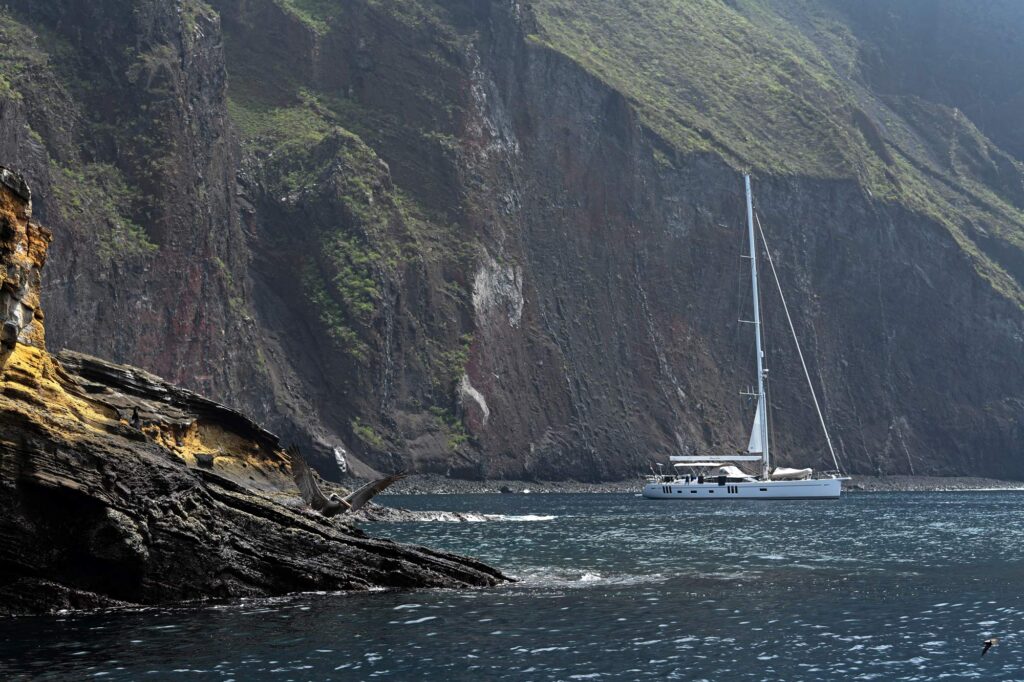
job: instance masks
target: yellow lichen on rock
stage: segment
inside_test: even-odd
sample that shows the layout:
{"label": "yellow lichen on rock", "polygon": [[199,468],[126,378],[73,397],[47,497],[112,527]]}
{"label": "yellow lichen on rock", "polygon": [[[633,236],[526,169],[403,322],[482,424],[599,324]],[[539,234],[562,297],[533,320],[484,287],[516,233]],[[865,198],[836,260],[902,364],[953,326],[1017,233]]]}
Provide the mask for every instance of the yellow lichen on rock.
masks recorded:
{"label": "yellow lichen on rock", "polygon": [[54,361],[44,349],[20,344],[6,354],[0,374],[0,391],[6,397],[26,404],[10,407],[19,411],[35,410],[40,412],[39,417],[68,438],[84,430],[107,431],[118,422],[114,411],[98,402],[88,400],[69,392],[61,382]]}
{"label": "yellow lichen on rock", "polygon": [[16,403],[8,406],[18,411],[36,411],[38,417],[69,437],[83,429],[105,430],[117,415],[110,409],[69,392],[63,382],[55,363],[46,350],[43,315],[40,303],[41,270],[45,264],[51,237],[50,231],[32,221],[31,193],[22,178],[0,167],[0,319],[0,394]]}
{"label": "yellow lichen on rock", "polygon": [[248,485],[270,490],[290,486],[290,477],[287,458],[280,449],[266,447],[251,439],[209,421],[198,419],[183,428],[173,424],[157,423],[145,424],[142,429],[147,436],[181,458],[190,466],[203,466],[214,468],[232,478],[246,481]]}

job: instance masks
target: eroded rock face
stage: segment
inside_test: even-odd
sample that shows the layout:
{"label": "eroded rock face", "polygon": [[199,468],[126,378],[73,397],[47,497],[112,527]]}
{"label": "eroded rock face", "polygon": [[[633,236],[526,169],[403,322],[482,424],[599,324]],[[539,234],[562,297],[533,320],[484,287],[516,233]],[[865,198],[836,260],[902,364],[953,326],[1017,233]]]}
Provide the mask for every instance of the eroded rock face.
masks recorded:
{"label": "eroded rock face", "polygon": [[288,463],[276,437],[240,413],[140,370],[68,351],[55,358],[46,352],[39,298],[39,271],[45,261],[48,231],[30,222],[30,195],[19,177],[0,169],[0,217],[4,230],[0,251],[5,323],[15,326],[0,355],[0,615],[122,604],[152,604],[211,598],[270,595],[303,590],[494,585],[504,579],[499,572],[470,559],[368,538],[360,530],[309,512],[292,493]]}
{"label": "eroded rock face", "polygon": [[41,348],[45,347],[42,320],[44,316],[39,302],[41,275],[51,237],[48,230],[31,221],[31,192],[23,179],[7,169],[0,168],[0,182],[4,189],[0,198],[0,251],[3,267],[0,273],[0,314],[2,318],[0,329],[0,345],[6,351],[13,349],[17,343],[25,343]]}

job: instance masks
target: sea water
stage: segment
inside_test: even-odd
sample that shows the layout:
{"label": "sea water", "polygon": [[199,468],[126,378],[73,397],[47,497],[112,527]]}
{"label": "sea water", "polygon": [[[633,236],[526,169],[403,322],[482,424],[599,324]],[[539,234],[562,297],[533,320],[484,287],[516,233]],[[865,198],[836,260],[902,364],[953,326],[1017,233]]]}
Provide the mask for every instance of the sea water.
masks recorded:
{"label": "sea water", "polygon": [[[481,513],[481,522],[376,524],[366,528],[372,534],[476,556],[520,579],[504,588],[307,595],[176,609],[151,609],[0,620],[0,679],[361,680],[853,680],[1024,679],[1024,492],[952,492],[948,493],[851,493],[836,501],[650,501],[628,494],[381,496],[382,501],[407,508]],[[1000,643],[982,659],[982,640],[997,635]]]}

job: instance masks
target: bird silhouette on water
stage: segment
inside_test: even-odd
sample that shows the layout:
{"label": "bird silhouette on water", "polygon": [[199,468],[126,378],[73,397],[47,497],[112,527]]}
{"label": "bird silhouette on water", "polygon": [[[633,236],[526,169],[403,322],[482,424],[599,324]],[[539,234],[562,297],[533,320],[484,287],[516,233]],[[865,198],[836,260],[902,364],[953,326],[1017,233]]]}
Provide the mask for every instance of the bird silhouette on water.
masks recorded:
{"label": "bird silhouette on water", "polygon": [[994,637],[983,641],[983,648],[981,656],[985,656],[985,655],[992,647],[998,643],[999,639]]}
{"label": "bird silhouette on water", "polygon": [[335,494],[325,495],[317,483],[315,477],[296,446],[292,445],[287,450],[291,463],[293,478],[304,501],[311,507],[326,517],[332,517],[339,514],[357,511],[368,503],[372,497],[407,475],[403,472],[391,475],[372,481],[341,499]]}

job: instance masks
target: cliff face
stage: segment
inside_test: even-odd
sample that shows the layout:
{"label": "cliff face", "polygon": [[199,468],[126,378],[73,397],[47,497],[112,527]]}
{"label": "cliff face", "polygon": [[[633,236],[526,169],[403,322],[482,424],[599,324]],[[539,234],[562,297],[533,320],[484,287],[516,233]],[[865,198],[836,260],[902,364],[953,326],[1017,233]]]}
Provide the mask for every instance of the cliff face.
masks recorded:
{"label": "cliff face", "polygon": [[5,96],[0,111],[0,157],[24,174],[35,193],[38,216],[57,233],[46,284],[52,343],[136,363],[175,381],[221,396],[262,393],[258,369],[250,365],[244,351],[258,334],[245,310],[248,254],[240,223],[235,176],[237,164],[225,108],[226,80],[218,18],[200,3],[68,2],[15,3],[0,19],[4,53]]}
{"label": "cliff face", "polygon": [[[1000,26],[1024,24],[1013,4],[995,4],[965,23],[952,3],[902,3],[893,22],[884,4],[539,2],[327,2],[218,0],[78,9],[76,3],[19,3],[5,20],[10,88],[0,109],[1,151],[39,177],[43,205],[57,234],[79,230],[73,253],[55,246],[51,335],[63,344],[141,364],[244,407],[317,451],[321,470],[406,467],[465,476],[610,478],[644,469],[653,454],[742,448],[751,408],[735,396],[750,381],[752,349],[735,321],[743,317],[741,168],[754,168],[758,204],[801,335],[846,467],[862,473],[967,473],[1021,477],[1024,200],[1018,130],[992,112],[1012,103],[1001,55],[985,52],[966,66],[954,58]],[[770,352],[779,462],[831,467],[777,308],[768,299]],[[77,196],[64,188],[88,188],[78,228],[65,218]],[[104,262],[102,240],[113,233],[124,249]],[[117,47],[81,38],[107,30]],[[127,329],[109,323],[128,314],[141,322]],[[940,39],[960,25],[956,51]],[[128,103],[116,113],[104,104],[113,95]]]}
{"label": "cliff face", "polygon": [[288,462],[275,437],[238,412],[134,368],[66,351],[55,359],[46,352],[39,297],[41,272],[51,235],[32,221],[28,189],[20,178],[0,168],[0,269],[5,275],[0,292],[5,309],[0,382],[0,615],[123,604],[156,604],[198,599],[273,595],[302,590],[492,585],[503,579],[499,573],[472,560],[369,538],[355,529],[305,510],[290,491]]}

